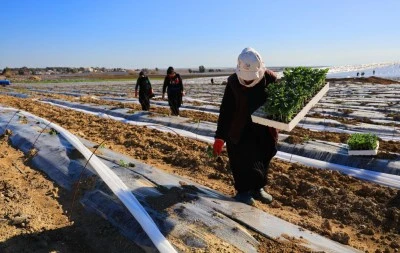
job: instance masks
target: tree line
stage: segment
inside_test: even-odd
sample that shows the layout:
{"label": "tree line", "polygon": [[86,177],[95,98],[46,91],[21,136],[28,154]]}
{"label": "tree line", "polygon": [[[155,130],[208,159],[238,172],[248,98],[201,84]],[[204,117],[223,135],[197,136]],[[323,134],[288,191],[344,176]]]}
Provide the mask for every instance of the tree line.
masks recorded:
{"label": "tree line", "polygon": [[[198,72],[197,70],[188,69],[188,72],[191,73],[205,73],[206,71],[206,68],[203,65],[199,66]],[[211,68],[207,70],[209,72],[222,72],[222,70],[220,69],[215,69]]]}

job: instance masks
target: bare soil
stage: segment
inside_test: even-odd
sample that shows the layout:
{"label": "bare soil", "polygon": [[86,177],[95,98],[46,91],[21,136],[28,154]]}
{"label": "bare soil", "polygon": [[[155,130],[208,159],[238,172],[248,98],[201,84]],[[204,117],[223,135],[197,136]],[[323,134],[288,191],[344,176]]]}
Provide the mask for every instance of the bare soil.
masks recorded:
{"label": "bare soil", "polygon": [[1,135],[0,140],[0,251],[5,253],[32,252],[40,253],[55,252],[71,253],[80,252],[142,252],[142,250],[134,245],[119,233],[116,229],[103,219],[94,215],[87,215],[78,202],[72,205],[72,194],[58,187],[42,173],[29,167],[29,157],[9,145],[8,135]]}
{"label": "bare soil", "polygon": [[[267,205],[257,202],[257,207],[281,218],[304,227],[332,239],[367,252],[394,252],[400,249],[400,191],[352,178],[334,171],[317,169],[273,159],[270,170],[268,191],[276,198],[272,204]],[[105,141],[107,147],[172,173],[186,177],[196,182],[232,196],[235,192],[233,186],[226,152],[216,159],[208,156],[207,151],[208,145],[202,142],[185,138],[169,133],[164,133],[144,127],[133,126],[84,114],[76,111],[62,109],[27,99],[23,99],[0,96],[1,103],[30,112],[60,125],[77,135],[98,143]],[[295,134],[301,136],[307,135],[312,138],[326,136],[339,142],[347,141],[347,136],[341,134],[325,133],[317,133],[301,129],[295,129]],[[288,252],[297,246],[280,245],[278,249]],[[268,253],[271,241],[264,238],[267,248],[262,250]],[[399,145],[395,143],[386,142],[394,147]],[[301,249],[295,248],[295,253]]]}

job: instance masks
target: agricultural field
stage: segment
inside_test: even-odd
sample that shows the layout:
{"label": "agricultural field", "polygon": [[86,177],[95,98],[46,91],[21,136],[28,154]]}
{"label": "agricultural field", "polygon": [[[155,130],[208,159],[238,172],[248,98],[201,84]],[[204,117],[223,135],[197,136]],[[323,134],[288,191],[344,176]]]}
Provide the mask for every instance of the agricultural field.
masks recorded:
{"label": "agricultural field", "polygon": [[[275,198],[270,206],[257,202],[255,208],[234,201],[231,197],[235,195],[226,152],[217,158],[210,156],[209,149],[212,144],[226,77],[214,77],[215,85],[211,85],[208,77],[184,80],[185,95],[180,117],[170,116],[167,102],[161,99],[162,81],[157,79],[152,82],[156,97],[152,100],[150,112],[141,112],[138,98],[134,98],[134,81],[113,81],[78,83],[20,83],[0,89],[0,103],[1,159],[9,159],[2,162],[0,192],[0,251],[13,252],[23,243],[44,251],[76,252],[79,243],[88,252],[123,252],[155,249],[152,244],[127,210],[99,177],[95,171],[59,132],[50,127],[44,120],[59,125],[74,135],[112,169],[144,207],[171,244],[181,252],[306,252],[314,251],[339,252],[399,252],[400,245],[400,83],[383,79],[330,79],[330,90],[323,98],[291,132],[280,132],[278,155],[271,162],[268,190]],[[348,156],[347,141],[351,133],[371,133],[379,138],[378,156],[356,157]],[[97,237],[116,242],[108,247],[89,248],[90,241]],[[30,195],[30,189],[35,189],[35,195]],[[45,209],[49,216],[43,215]]]}

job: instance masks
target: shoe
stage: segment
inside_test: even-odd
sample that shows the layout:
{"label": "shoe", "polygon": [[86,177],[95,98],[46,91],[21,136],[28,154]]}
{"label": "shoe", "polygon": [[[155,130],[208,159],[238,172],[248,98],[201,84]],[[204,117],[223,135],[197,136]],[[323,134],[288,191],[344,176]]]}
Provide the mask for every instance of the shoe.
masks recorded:
{"label": "shoe", "polygon": [[249,192],[240,192],[236,194],[234,198],[236,200],[239,202],[240,202],[250,205],[254,205],[255,202],[253,198]]}
{"label": "shoe", "polygon": [[261,189],[252,191],[251,196],[255,199],[260,201],[266,204],[270,204],[273,200],[273,197],[269,194],[267,192],[266,193],[262,187]]}

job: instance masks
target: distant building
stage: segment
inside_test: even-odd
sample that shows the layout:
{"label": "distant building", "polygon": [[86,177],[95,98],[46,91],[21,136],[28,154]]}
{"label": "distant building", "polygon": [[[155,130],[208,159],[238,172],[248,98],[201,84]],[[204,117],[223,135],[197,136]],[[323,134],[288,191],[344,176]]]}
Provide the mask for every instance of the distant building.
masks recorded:
{"label": "distant building", "polygon": [[90,73],[94,72],[93,68],[89,67],[88,68],[84,68],[84,71],[82,72],[86,73]]}

